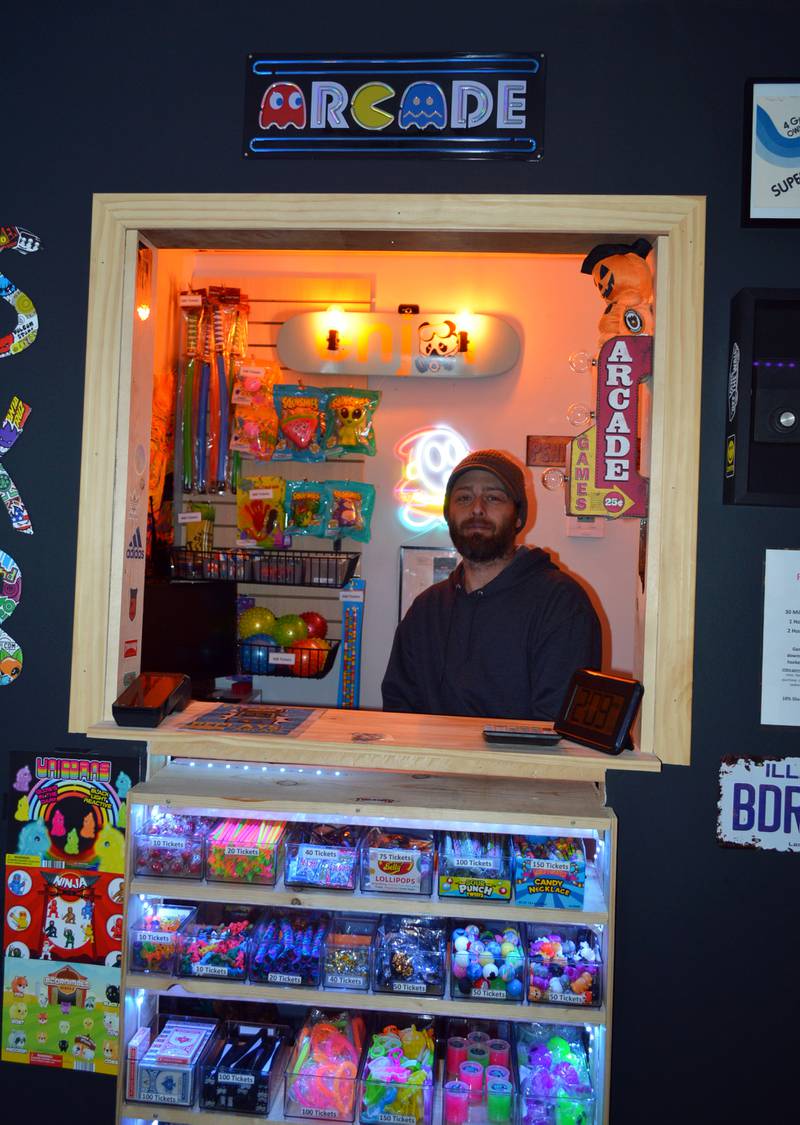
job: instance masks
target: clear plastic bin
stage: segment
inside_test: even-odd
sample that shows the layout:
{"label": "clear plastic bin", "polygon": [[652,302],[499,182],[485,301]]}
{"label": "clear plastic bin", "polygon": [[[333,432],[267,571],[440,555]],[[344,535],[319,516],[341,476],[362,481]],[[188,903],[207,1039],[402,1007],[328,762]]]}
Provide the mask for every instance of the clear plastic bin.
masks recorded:
{"label": "clear plastic bin", "polygon": [[514,1037],[520,1081],[520,1106],[518,1118],[521,1125],[595,1125],[595,1096],[591,1080],[589,1061],[583,1032],[580,1027],[552,1024],[535,1023],[515,1026]]}
{"label": "clear plastic bin", "polygon": [[599,1007],[602,997],[603,970],[599,935],[591,928],[585,926],[536,923],[526,925],[528,961],[528,998],[532,1003],[577,1006]]}
{"label": "clear plastic bin", "polygon": [[552,908],[583,909],[586,872],[586,856],[584,842],[579,838],[539,835],[525,836],[517,835],[513,837],[514,855],[514,893],[517,904]]}
{"label": "clear plastic bin", "polygon": [[251,819],[228,818],[217,823],[207,837],[206,854],[206,880],[274,886],[277,880],[285,823]]}
{"label": "clear plastic bin", "polygon": [[434,833],[422,830],[390,829],[375,827],[368,830],[362,846],[361,869],[361,888],[363,892],[416,894],[431,897],[433,889],[433,874],[435,863]]}
{"label": "clear plastic bin", "polygon": [[160,813],[148,821],[134,836],[135,857],[134,862],[136,875],[193,879],[202,879],[204,874],[205,840],[212,821],[208,818],[184,814]]}
{"label": "clear plastic bin", "polygon": [[203,1109],[240,1113],[267,1117],[283,1078],[293,1036],[289,1028],[283,1025],[250,1023],[227,1021],[222,1028],[222,1032],[205,1056],[201,1065],[199,1105]]}
{"label": "clear plastic bin", "polygon": [[283,1109],[284,1117],[350,1123],[355,1119],[359,1088],[358,1077],[365,1045],[366,1031],[363,1017],[359,1013],[346,1011],[339,1013],[314,1009],[308,1013],[305,1023],[299,1032],[286,1070]]}
{"label": "clear plastic bin", "polygon": [[140,1028],[129,1040],[126,1050],[126,1091],[128,1100],[167,1106],[193,1106],[195,1099],[200,1065],[218,1030],[219,1020],[189,1017],[158,1015],[151,1023]]}
{"label": "clear plastic bin", "polygon": [[249,974],[252,981],[271,985],[298,986],[317,988],[321,987],[324,946],[330,920],[329,915],[303,911],[269,912],[259,925],[253,940]]}
{"label": "clear plastic bin", "polygon": [[438,996],[444,996],[446,971],[446,938],[442,920],[430,917],[382,915],[378,930],[376,947],[373,960],[372,981],[373,991]]}
{"label": "clear plastic bin", "polygon": [[341,890],[354,891],[358,884],[360,849],[363,829],[341,825],[315,824],[297,824],[287,834],[284,880],[287,886],[300,886],[319,887],[328,890]]}
{"label": "clear plastic bin", "polygon": [[197,908],[166,905],[152,906],[145,904],[142,918],[131,927],[129,937],[129,968],[131,972],[153,973],[173,975],[176,967],[176,959],[180,944],[180,937],[183,927],[194,919]]}
{"label": "clear plastic bin", "polygon": [[257,911],[215,906],[208,904],[202,908],[202,917],[185,927],[181,935],[178,963],[178,975],[185,977],[207,977],[239,981],[246,980],[251,945],[258,918]]}
{"label": "clear plastic bin", "polygon": [[[414,1019],[406,1015],[386,1015],[375,1023],[362,1066],[359,1100],[359,1120],[362,1125],[432,1125],[435,1077],[437,1069],[435,1034],[433,1020],[424,1016]],[[398,1081],[397,1074],[404,1076]]]}
{"label": "clear plastic bin", "polygon": [[458,897],[471,900],[510,901],[512,896],[512,868],[509,837],[501,835],[468,833],[440,833],[438,848],[438,892],[440,897]]}
{"label": "clear plastic bin", "polygon": [[372,961],[372,951],[376,936],[378,920],[374,915],[339,915],[334,917],[325,942],[324,965],[324,988],[363,991],[369,990]]}
{"label": "clear plastic bin", "polygon": [[524,937],[518,928],[510,924],[494,922],[469,922],[455,927],[451,934],[451,996],[455,999],[478,999],[519,1004],[524,1000],[526,979]]}

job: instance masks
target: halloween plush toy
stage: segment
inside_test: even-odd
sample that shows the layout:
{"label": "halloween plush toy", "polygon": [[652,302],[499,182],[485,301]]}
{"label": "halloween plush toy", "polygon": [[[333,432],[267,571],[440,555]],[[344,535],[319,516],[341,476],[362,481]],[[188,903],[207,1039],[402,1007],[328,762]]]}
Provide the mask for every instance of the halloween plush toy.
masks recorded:
{"label": "halloween plush toy", "polygon": [[645,260],[651,249],[651,244],[642,238],[631,244],[602,244],[595,247],[585,258],[580,271],[591,275],[600,294],[607,303],[599,324],[599,347],[610,337],[621,335],[651,335],[653,331],[653,310],[652,306],[653,288],[651,271]]}

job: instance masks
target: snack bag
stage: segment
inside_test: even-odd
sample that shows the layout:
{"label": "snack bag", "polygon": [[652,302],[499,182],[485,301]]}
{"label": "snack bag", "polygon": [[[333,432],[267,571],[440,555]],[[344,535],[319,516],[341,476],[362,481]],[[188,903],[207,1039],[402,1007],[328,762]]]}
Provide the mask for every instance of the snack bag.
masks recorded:
{"label": "snack bag", "polygon": [[194,501],[189,501],[185,507],[187,512],[200,514],[200,520],[185,521],[185,544],[188,549],[199,551],[210,551],[213,546],[215,515],[215,509],[214,504]]}
{"label": "snack bag", "polygon": [[325,481],[324,485],[326,501],[325,536],[332,538],[347,537],[364,542],[369,542],[371,517],[375,499],[375,490],[373,485],[361,482],[341,481]]}
{"label": "snack bag", "polygon": [[232,401],[234,410],[231,434],[230,448],[258,460],[268,460],[273,456],[278,434],[278,421],[274,402],[273,391],[275,379],[279,373],[279,365],[273,360],[262,366],[243,364],[235,374]]}
{"label": "snack bag", "polygon": [[278,438],[273,456],[275,460],[324,461],[323,439],[325,424],[325,403],[327,393],[317,388],[288,384],[274,387],[274,399],[278,420]]}
{"label": "snack bag", "polygon": [[374,456],[376,451],[373,417],[381,399],[381,391],[363,391],[356,388],[330,388],[328,392],[326,407],[326,433],[325,448],[329,457],[337,457],[353,453]]}
{"label": "snack bag", "polygon": [[283,530],[285,519],[284,504],[285,480],[276,476],[258,476],[243,480],[237,494],[237,545],[264,548],[281,548],[284,544]]}
{"label": "snack bag", "polygon": [[285,505],[286,513],[286,530],[288,535],[312,535],[321,536],[325,535],[326,512],[326,492],[323,484],[306,480],[300,481],[287,481]]}

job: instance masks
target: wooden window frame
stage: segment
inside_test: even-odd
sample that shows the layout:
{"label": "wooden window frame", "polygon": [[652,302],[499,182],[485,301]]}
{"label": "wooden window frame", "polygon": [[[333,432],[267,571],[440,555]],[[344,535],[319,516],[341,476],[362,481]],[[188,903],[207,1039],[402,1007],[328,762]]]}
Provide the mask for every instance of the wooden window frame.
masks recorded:
{"label": "wooden window frame", "polygon": [[116,693],[132,358],[132,332],[137,244],[143,234],[163,248],[207,245],[323,248],[349,231],[354,247],[367,245],[380,234],[431,249],[485,249],[489,244],[511,250],[584,249],[598,242],[650,237],[658,253],[650,498],[642,671],[645,690],[637,749],[673,765],[690,763],[704,270],[705,199],[685,196],[389,195],[292,193],[265,195],[95,195],[93,210],[82,457],[69,722],[70,732],[83,732],[110,715]]}

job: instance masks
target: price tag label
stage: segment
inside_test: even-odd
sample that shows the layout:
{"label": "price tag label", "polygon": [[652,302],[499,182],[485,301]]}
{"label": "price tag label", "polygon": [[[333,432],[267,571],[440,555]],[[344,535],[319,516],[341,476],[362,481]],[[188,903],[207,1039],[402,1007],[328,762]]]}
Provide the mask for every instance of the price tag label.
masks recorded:
{"label": "price tag label", "polygon": [[202,521],[202,514],[198,511],[193,512],[183,512],[178,514],[178,521],[179,525],[198,523]]}
{"label": "price tag label", "polygon": [[364,603],[364,590],[350,590],[344,589],[340,591],[339,598],[342,603]]}

